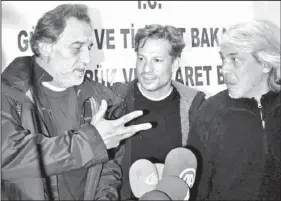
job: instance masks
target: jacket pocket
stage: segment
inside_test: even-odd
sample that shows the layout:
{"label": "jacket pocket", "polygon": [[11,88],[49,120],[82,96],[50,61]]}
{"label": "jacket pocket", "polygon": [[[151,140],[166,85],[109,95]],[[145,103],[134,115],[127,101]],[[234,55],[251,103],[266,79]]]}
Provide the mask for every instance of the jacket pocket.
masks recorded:
{"label": "jacket pocket", "polygon": [[25,179],[11,182],[1,181],[1,200],[43,200],[44,198],[43,186],[42,179],[40,178],[34,178],[30,179]]}

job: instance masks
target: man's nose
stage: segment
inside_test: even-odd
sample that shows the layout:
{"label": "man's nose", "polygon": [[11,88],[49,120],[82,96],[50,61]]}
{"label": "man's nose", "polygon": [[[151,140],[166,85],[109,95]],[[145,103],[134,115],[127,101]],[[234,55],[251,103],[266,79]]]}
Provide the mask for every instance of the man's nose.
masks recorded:
{"label": "man's nose", "polygon": [[223,63],[222,70],[222,74],[227,74],[231,72],[232,70],[232,65],[225,63],[224,65]]}
{"label": "man's nose", "polygon": [[149,72],[153,71],[153,66],[152,62],[148,61],[147,61],[144,66],[144,72]]}
{"label": "man's nose", "polygon": [[88,49],[83,51],[82,51],[80,55],[80,61],[85,64],[89,64],[91,61],[90,49],[89,51]]}

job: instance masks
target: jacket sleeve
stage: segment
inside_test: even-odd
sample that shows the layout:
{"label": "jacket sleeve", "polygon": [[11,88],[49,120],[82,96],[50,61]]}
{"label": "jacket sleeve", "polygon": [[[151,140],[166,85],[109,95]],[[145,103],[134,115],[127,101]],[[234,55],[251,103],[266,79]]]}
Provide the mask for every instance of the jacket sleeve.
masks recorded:
{"label": "jacket sleeve", "polygon": [[196,200],[207,200],[209,195],[211,191],[211,182],[214,169],[211,157],[211,150],[210,135],[210,131],[208,127],[209,125],[203,120],[204,116],[202,112],[199,112],[195,117],[191,125],[190,133],[187,148],[189,148],[193,151],[196,156],[198,164],[196,178],[194,186],[191,191],[191,195],[192,201],[196,196]]}
{"label": "jacket sleeve", "polygon": [[102,172],[100,177],[100,181],[97,189],[97,193],[95,197],[96,200],[119,200],[120,191],[122,182],[122,177],[121,162],[124,155],[124,150],[125,152],[124,146],[120,146],[117,150],[109,150],[113,153],[108,155],[112,155],[112,159],[103,164],[103,167]]}
{"label": "jacket sleeve", "polygon": [[49,176],[75,169],[83,167],[88,167],[103,163],[108,160],[108,156],[106,147],[103,141],[95,127],[89,124],[85,124],[79,129],[75,131],[71,131],[64,135],[50,138],[43,134],[31,132],[22,126],[19,116],[16,111],[14,100],[2,95],[1,114],[1,127],[2,163],[2,179],[7,180],[11,180],[29,177],[41,177],[42,173],[39,167],[39,162],[40,157],[38,153],[38,146],[40,149],[42,154],[41,159],[43,159],[45,170],[45,176]]}
{"label": "jacket sleeve", "polygon": [[[124,145],[121,144],[119,147],[108,150],[108,152],[109,160],[103,164],[103,166],[100,178],[100,182],[99,182],[95,197],[96,200],[119,200],[120,191],[122,182],[122,177],[121,162],[125,153],[125,150]],[[126,106],[124,102],[119,100],[112,103],[114,104],[109,108],[105,117],[106,119],[113,120],[117,119],[126,114]]]}

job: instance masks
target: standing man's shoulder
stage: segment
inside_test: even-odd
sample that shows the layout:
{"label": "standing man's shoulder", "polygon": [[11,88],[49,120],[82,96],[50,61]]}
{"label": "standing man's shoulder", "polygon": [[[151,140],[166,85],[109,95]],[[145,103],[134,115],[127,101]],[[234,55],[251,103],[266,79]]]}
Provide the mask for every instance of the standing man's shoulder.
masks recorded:
{"label": "standing man's shoulder", "polygon": [[222,91],[215,95],[211,96],[203,102],[198,110],[194,112],[191,121],[191,132],[189,136],[189,144],[196,147],[197,146],[201,146],[200,144],[201,142],[208,143],[212,141],[216,144],[216,139],[217,133],[216,131],[223,117],[223,114],[228,105],[227,101],[228,99],[228,95],[226,90]]}
{"label": "standing man's shoulder", "polygon": [[181,101],[184,101],[190,105],[189,112],[192,119],[193,114],[195,114],[202,104],[206,99],[205,98],[206,94],[203,92],[194,88],[187,86],[175,81],[173,81],[172,84],[177,90],[179,92],[181,99]]}
{"label": "standing man's shoulder", "polygon": [[10,67],[8,66],[13,66],[17,65],[15,66],[22,65],[31,64],[33,60],[33,57],[31,56],[22,56],[21,57],[17,57],[7,66]]}
{"label": "standing man's shoulder", "polygon": [[228,99],[229,101],[229,98],[227,90],[223,90],[212,96],[211,96],[207,99],[206,100],[202,106],[202,108],[205,108],[206,110],[207,107],[214,108],[214,109],[220,105],[226,105],[227,101]]}
{"label": "standing man's shoulder", "polygon": [[172,85],[176,88],[179,93],[181,97],[182,98],[186,99],[190,99],[192,100],[196,97],[200,97],[201,99],[205,99],[205,93],[201,91],[196,89],[182,84],[176,81],[172,81]]}
{"label": "standing man's shoulder", "polygon": [[33,57],[31,56],[25,56],[21,57],[16,57],[4,70],[1,74],[1,78],[5,80],[14,79],[17,77],[24,79],[28,79],[30,77],[32,69],[31,66],[33,62]]}
{"label": "standing man's shoulder", "polygon": [[228,105],[228,102],[229,98],[227,92],[227,90],[223,90],[216,94],[212,96],[211,96],[202,103],[198,111],[197,117],[198,116],[201,120],[202,118],[207,119],[214,119],[217,115],[222,113]]}

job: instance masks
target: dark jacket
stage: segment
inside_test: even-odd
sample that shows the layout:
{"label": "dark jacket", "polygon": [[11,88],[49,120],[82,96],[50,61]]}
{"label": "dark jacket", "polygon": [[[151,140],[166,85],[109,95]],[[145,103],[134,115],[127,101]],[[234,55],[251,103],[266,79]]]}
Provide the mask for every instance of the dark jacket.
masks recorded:
{"label": "dark jacket", "polygon": [[[102,85],[85,78],[84,82],[80,85],[74,87],[77,94],[80,122],[80,128],[77,130],[70,130],[68,134],[51,137],[49,131],[53,129],[55,125],[50,115],[45,114],[47,111],[42,108],[38,100],[38,84],[49,75],[40,67],[36,67],[34,57],[19,57],[14,60],[5,70],[2,74],[2,89],[1,94],[2,100],[1,111],[2,123],[1,130],[2,160],[1,173],[2,195],[8,199],[17,200],[42,200],[50,199],[50,196],[46,190],[48,182],[52,187],[52,191],[54,199],[58,199],[57,179],[56,175],[60,173],[65,172],[83,167],[88,169],[86,185],[84,193],[84,200],[114,200],[118,199],[118,190],[121,184],[121,170],[119,164],[124,153],[121,148],[114,158],[110,158],[105,145],[96,128],[90,124],[92,112],[97,112],[101,100],[104,99],[108,101],[109,106],[121,101],[112,91]],[[88,99],[94,97],[96,104],[95,111],[92,111]]]}
{"label": "dark jacket", "polygon": [[199,161],[199,168],[197,176],[197,183],[199,180],[198,193],[198,200],[258,200],[262,199],[267,200],[280,200],[280,187],[281,175],[280,166],[281,122],[280,124],[281,105],[280,101],[281,93],[270,92],[262,96],[260,105],[255,99],[242,98],[238,99],[233,99],[229,97],[227,90],[225,90],[212,97],[205,101],[191,126],[190,135],[188,143],[197,151],[197,157]]}
{"label": "dark jacket", "polygon": [[[192,119],[196,113],[202,103],[205,99],[205,94],[202,92],[184,85],[176,81],[172,81],[172,84],[179,93],[180,95],[180,116],[181,122],[182,142],[182,146],[186,146],[189,134],[190,119]],[[114,84],[112,90],[121,97],[124,101],[121,106],[123,109],[119,111],[126,111],[127,113],[135,110],[134,103],[135,99],[134,90],[134,86],[138,79],[136,79],[128,84],[124,84],[116,83]],[[125,155],[122,161],[122,171],[128,172],[131,165],[131,160],[130,156],[131,148],[131,138],[125,140]],[[123,178],[123,182],[121,192],[121,199],[128,199],[131,193],[130,191],[128,182],[129,182],[128,178]]]}

